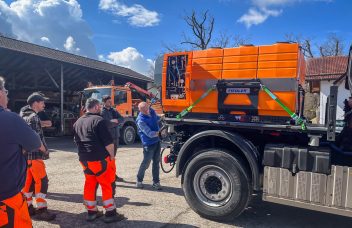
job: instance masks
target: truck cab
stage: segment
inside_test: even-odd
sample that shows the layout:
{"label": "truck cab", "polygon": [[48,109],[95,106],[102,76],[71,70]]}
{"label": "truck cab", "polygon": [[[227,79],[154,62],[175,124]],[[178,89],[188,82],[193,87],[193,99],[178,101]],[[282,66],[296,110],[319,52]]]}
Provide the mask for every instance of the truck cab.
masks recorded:
{"label": "truck cab", "polygon": [[[137,136],[137,128],[135,123],[135,119],[137,116],[137,110],[136,108],[141,99],[132,99],[132,92],[130,88],[122,86],[108,85],[106,86],[91,86],[85,89],[82,94],[81,102],[81,106],[84,107],[85,100],[89,98],[95,98],[101,102],[103,96],[107,95],[111,96],[112,103],[112,107],[116,109],[124,118],[124,122],[119,123],[120,133],[120,141],[124,144],[129,145],[134,143]],[[81,112],[83,109],[81,108]]]}
{"label": "truck cab", "polygon": [[[95,98],[101,102],[103,96],[108,95],[111,97],[112,103],[112,107],[116,109],[124,118],[123,122],[119,123],[120,133],[120,142],[127,145],[133,144],[138,136],[137,133],[137,127],[135,121],[138,115],[138,104],[142,101],[144,101],[152,95],[153,96],[151,92],[146,91],[139,87],[131,83],[127,83],[123,86],[116,86],[112,81],[111,85],[105,85],[99,86],[89,85],[81,94],[81,116],[84,111],[84,104],[87,98]],[[157,102],[152,104],[152,108],[159,114],[163,113],[162,112],[161,104]],[[133,91],[137,89],[137,92]]]}

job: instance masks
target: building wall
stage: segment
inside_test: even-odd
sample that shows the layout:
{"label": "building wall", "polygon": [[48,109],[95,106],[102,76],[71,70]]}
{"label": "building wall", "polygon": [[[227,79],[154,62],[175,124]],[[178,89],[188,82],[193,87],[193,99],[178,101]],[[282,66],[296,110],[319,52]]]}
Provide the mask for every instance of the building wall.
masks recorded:
{"label": "building wall", "polygon": [[[325,118],[326,106],[327,98],[330,93],[330,87],[333,83],[332,79],[331,81],[321,81],[320,94],[320,114],[319,123],[321,124],[325,124]],[[350,93],[348,89],[347,91],[344,86],[345,84],[343,81],[339,86],[338,91],[338,95],[337,102],[338,102],[336,119],[340,121],[344,119],[344,113],[343,109],[344,107],[344,103],[343,103],[346,98],[350,97]]]}

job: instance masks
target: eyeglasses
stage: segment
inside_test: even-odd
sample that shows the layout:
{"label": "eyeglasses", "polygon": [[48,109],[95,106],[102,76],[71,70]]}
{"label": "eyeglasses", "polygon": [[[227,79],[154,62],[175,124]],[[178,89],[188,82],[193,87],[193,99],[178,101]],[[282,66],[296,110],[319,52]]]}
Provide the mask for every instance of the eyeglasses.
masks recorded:
{"label": "eyeglasses", "polygon": [[2,91],[4,91],[4,92],[7,96],[9,93],[9,91],[3,88]]}

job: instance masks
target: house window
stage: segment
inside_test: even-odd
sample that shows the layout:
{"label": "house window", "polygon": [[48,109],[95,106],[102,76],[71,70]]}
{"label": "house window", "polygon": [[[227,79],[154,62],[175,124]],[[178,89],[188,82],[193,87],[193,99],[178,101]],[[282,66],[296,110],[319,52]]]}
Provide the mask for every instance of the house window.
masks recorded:
{"label": "house window", "polygon": [[320,91],[320,81],[318,80],[314,80],[310,82],[310,91],[313,93],[319,93]]}

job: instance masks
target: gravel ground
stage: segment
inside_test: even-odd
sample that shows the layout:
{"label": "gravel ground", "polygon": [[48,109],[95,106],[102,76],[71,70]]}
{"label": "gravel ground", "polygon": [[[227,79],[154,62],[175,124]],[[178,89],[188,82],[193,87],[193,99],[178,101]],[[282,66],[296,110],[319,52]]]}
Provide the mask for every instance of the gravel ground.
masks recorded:
{"label": "gravel ground", "polygon": [[[50,210],[57,214],[56,220],[49,222],[33,221],[33,227],[154,227],[183,227],[187,228],[194,227],[315,227],[352,227],[352,219],[344,217],[327,214],[269,203],[261,201],[259,196],[255,196],[247,210],[232,223],[220,223],[203,219],[190,209],[184,198],[179,179],[175,177],[174,173],[161,174],[162,191],[154,191],[151,187],[151,170],[146,171],[145,186],[144,190],[134,189],[135,178],[142,156],[140,144],[119,148],[117,158],[117,166],[120,174],[127,181],[118,184],[116,201],[119,212],[124,214],[128,219],[118,223],[107,225],[99,219],[91,224],[85,221],[86,214],[82,202],[82,196],[84,181],[82,169],[79,163],[76,149],[70,138],[49,138],[48,143],[51,150],[51,158],[46,163],[49,180],[48,206]],[[98,197],[99,204],[101,209],[101,197]],[[97,195],[101,196],[100,188]]]}

